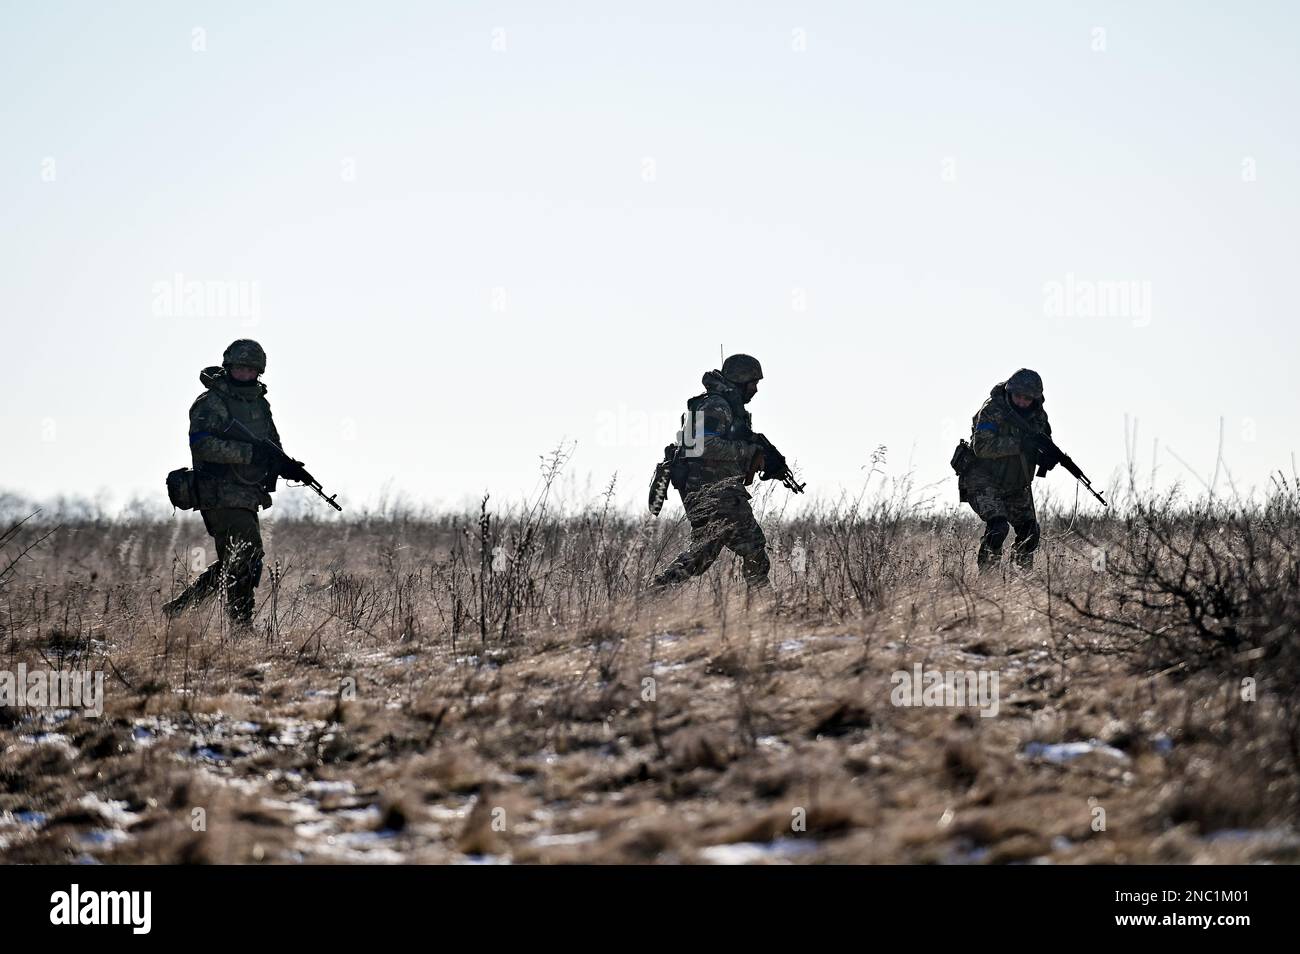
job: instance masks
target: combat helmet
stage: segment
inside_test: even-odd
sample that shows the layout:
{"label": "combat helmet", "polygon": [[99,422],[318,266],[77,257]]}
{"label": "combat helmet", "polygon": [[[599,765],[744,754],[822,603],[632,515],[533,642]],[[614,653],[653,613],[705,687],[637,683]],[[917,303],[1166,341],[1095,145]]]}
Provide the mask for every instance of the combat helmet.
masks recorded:
{"label": "combat helmet", "polygon": [[1028,395],[1038,402],[1042,402],[1044,398],[1043,382],[1040,375],[1034,371],[1022,368],[1016,371],[1005,383],[1005,389],[1008,394],[1017,393]]}
{"label": "combat helmet", "polygon": [[764,378],[761,366],[757,359],[747,354],[735,354],[725,359],[721,369],[721,375],[733,384],[739,385],[751,382],[756,382]]}
{"label": "combat helmet", "polygon": [[238,339],[230,344],[223,354],[222,366],[228,371],[232,366],[241,365],[255,368],[259,374],[265,372],[266,362],[266,355],[264,350],[256,341],[249,339]]}

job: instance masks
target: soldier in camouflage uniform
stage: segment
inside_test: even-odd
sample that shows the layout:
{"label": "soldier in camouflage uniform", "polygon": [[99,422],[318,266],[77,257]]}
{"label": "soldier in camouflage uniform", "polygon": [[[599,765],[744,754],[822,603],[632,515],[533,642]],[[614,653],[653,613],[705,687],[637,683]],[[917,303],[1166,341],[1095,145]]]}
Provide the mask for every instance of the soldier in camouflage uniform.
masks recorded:
{"label": "soldier in camouflage uniform", "polygon": [[248,442],[228,438],[227,429],[233,420],[242,423],[256,436],[281,443],[265,394],[268,388],[257,379],[265,371],[266,355],[258,342],[240,338],[225,350],[222,366],[204,368],[199,377],[206,390],[193,402],[189,414],[189,435],[198,504],[205,526],[215,543],[217,558],[185,591],[162,607],[169,618],[214,596],[224,587],[228,614],[235,624],[250,625],[254,607],[254,592],[262,573],[263,550],[257,512],[270,507],[277,476],[301,480],[302,465],[288,458],[272,454]]}
{"label": "soldier in camouflage uniform", "polygon": [[750,414],[744,407],[754,397],[763,374],[758,360],[740,353],[726,358],[720,371],[708,371],[702,379],[706,392],[689,399],[674,466],[673,486],[678,490],[692,530],[690,545],[652,583],[657,589],[676,584],[707,571],[725,546],[741,557],[745,579],[751,587],[767,586],[770,566],[763,532],[754,516],[746,487],[765,466],[763,447],[754,440]]}
{"label": "soldier in camouflage uniform", "polygon": [[976,558],[982,573],[999,565],[1003,544],[1013,527],[1016,533],[1012,556],[1020,568],[1030,569],[1041,534],[1036,517],[1031,484],[1037,465],[1050,469],[1058,463],[1036,437],[1051,435],[1051,427],[1043,407],[1044,397],[1041,377],[1033,370],[1019,369],[1006,382],[996,385],[973,419],[970,445],[975,457],[959,479],[959,494],[987,525]]}

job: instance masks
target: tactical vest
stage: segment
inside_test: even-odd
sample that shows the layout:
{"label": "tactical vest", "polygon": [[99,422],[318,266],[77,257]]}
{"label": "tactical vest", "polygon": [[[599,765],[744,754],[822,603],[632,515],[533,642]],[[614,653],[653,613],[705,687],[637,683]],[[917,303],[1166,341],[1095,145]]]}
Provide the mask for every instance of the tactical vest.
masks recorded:
{"label": "tactical vest", "polygon": [[[1006,492],[1017,492],[1032,484],[1037,456],[1023,449],[1019,454],[998,458],[976,458],[964,478],[968,484],[981,484],[991,486]],[[1034,430],[1043,431],[1048,421],[1040,405],[1031,410],[1018,413]],[[1009,414],[998,414],[998,428],[1016,435],[1017,439],[1022,438],[1025,432]],[[1005,402],[1007,398],[991,396],[972,419],[972,430],[977,426],[981,416],[992,403],[995,411],[999,409],[997,402]]]}
{"label": "tactical vest", "polygon": [[[195,460],[194,468],[201,481],[199,490],[202,506],[237,507],[253,509],[271,507],[270,493],[275,489],[276,475],[260,464],[230,464]],[[219,401],[226,409],[230,418],[241,423],[259,438],[272,438],[274,434],[271,410],[260,385],[233,386],[225,379],[208,380],[209,392],[204,399]],[[214,435],[226,440],[225,435]]]}
{"label": "tactical vest", "polygon": [[712,396],[720,397],[727,402],[731,410],[733,419],[727,434],[723,435],[724,439],[739,440],[744,440],[752,436],[752,419],[749,411],[742,405],[738,406],[724,394],[713,394],[707,391],[688,399],[688,411],[683,417],[683,428],[685,428],[688,420],[694,421],[697,412],[704,401]]}
{"label": "tactical vest", "polygon": [[687,411],[682,420],[682,431],[679,435],[678,447],[674,462],[673,485],[681,492],[685,493],[716,481],[737,476],[744,476],[744,470],[738,470],[734,462],[724,462],[711,459],[706,455],[700,456],[689,454],[683,444],[682,438],[689,432],[693,440],[708,440],[700,431],[702,426],[698,418],[699,409],[705,400],[711,397],[717,397],[727,402],[732,414],[732,422],[725,434],[715,435],[725,440],[749,440],[752,436],[751,415],[743,405],[739,406],[726,395],[706,391],[689,399]]}

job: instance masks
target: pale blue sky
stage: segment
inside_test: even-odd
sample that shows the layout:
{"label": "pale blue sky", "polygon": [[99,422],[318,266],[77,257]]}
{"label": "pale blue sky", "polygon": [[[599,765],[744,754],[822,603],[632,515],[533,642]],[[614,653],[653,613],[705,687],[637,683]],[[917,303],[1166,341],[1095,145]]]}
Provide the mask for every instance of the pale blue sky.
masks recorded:
{"label": "pale blue sky", "polygon": [[[952,446],[992,384],[1024,365],[1042,372],[1057,437],[1099,484],[1123,466],[1125,414],[1140,419],[1141,470],[1149,475],[1152,437],[1158,437],[1160,477],[1192,479],[1165,446],[1208,475],[1224,417],[1226,461],[1243,488],[1290,464],[1297,442],[1295,263],[1300,260],[1300,119],[1295,7],[1284,3],[663,3],[620,6],[608,3],[23,3],[0,2],[0,282],[6,362],[0,432],[6,451],[0,487],[29,494],[162,492],[162,475],[187,461],[186,408],[200,390],[196,374],[234,337],[255,336],[270,353],[266,382],[286,446],[354,504],[374,499],[386,481],[415,499],[456,505],[486,489],[510,498],[534,486],[538,456],[565,438],[578,441],[573,470],[601,485],[617,470],[626,501],[641,504],[652,465],[721,345],[758,355],[769,375],[752,407],[757,425],[798,462],[811,492],[856,487],[873,447],[887,444],[894,472],[912,462],[921,481],[943,479]],[[183,279],[256,284],[257,317],[157,315],[154,285]],[[1116,316],[1049,315],[1045,285],[1138,282],[1150,309]],[[1066,495],[1072,482],[1058,471],[1046,483]]]}

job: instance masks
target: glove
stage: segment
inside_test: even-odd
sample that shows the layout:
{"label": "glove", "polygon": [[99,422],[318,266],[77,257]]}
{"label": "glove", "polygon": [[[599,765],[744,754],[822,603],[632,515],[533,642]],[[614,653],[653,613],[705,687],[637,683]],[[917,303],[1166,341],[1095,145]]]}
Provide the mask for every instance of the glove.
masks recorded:
{"label": "glove", "polygon": [[1053,447],[1049,447],[1038,452],[1037,464],[1045,472],[1049,471],[1059,464],[1061,460],[1061,456],[1059,451]]}
{"label": "glove", "polygon": [[286,479],[308,484],[313,483],[314,479],[306,470],[302,462],[289,458],[285,456],[279,466],[278,475]]}

